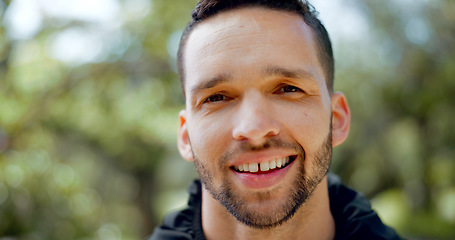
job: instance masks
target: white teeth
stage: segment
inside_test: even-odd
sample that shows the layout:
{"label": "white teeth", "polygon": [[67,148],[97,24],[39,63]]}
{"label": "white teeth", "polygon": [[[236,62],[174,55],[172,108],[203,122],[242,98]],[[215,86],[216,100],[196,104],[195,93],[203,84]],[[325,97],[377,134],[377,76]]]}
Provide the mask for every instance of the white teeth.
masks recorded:
{"label": "white teeth", "polygon": [[249,166],[249,171],[252,172],[257,172],[258,170],[258,164],[256,163],[250,163]]}
{"label": "white teeth", "polygon": [[269,162],[267,161],[262,162],[260,163],[260,167],[261,171],[268,171],[269,169]]}
{"label": "white teeth", "polygon": [[275,160],[271,160],[269,164],[269,168],[271,169],[275,169],[276,167],[276,161]]}
{"label": "white teeth", "polygon": [[249,171],[249,164],[245,163],[243,165],[243,170],[247,172]]}
{"label": "white teeth", "polygon": [[285,164],[282,164],[282,160],[283,159],[279,158],[277,159],[276,160],[276,166],[279,168],[283,165]]}
{"label": "white teeth", "polygon": [[235,167],[240,171],[244,171],[243,164],[241,165]]}
{"label": "white teeth", "polygon": [[251,173],[258,172],[260,168],[260,170],[266,172],[264,171],[269,171],[270,169],[281,168],[285,167],[290,162],[290,158],[288,157],[284,157],[286,158],[279,158],[268,161],[266,161],[259,163],[245,163],[240,165],[234,166],[235,170],[242,172],[253,172]]}

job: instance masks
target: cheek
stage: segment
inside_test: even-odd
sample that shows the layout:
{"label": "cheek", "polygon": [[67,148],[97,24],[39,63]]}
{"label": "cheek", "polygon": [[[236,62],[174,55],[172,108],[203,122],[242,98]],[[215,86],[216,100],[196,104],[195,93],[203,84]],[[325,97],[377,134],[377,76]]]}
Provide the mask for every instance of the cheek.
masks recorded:
{"label": "cheek", "polygon": [[305,152],[305,157],[304,166],[305,170],[309,176],[314,176],[319,171],[320,171],[318,162],[316,156],[320,154],[321,146],[325,145],[330,129],[330,118],[325,114],[317,112],[306,112],[301,114],[296,114],[290,119],[294,124],[294,131],[291,131],[292,136],[291,137],[299,143],[303,148]]}
{"label": "cheek", "polygon": [[202,119],[198,119],[195,124],[189,125],[189,134],[192,148],[195,155],[202,161],[208,161],[208,159],[218,159],[223,152],[223,146],[226,146],[227,141],[229,137],[228,130],[229,128],[227,123],[221,119],[210,119],[204,118]]}
{"label": "cheek", "polygon": [[280,116],[287,116],[282,119],[282,126],[284,131],[288,134],[302,146],[307,154],[313,154],[325,141],[328,135],[330,126],[330,115],[320,106],[314,105],[316,106],[309,106],[297,108],[297,107],[292,108],[288,111],[281,110]]}

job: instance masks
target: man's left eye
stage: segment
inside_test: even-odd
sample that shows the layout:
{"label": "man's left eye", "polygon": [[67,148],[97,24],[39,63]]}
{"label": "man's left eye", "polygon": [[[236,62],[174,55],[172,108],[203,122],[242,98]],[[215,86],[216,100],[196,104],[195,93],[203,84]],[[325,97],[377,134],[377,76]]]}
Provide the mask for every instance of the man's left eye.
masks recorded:
{"label": "man's left eye", "polygon": [[291,85],[287,85],[282,87],[275,93],[287,93],[300,92],[304,92],[303,90],[297,87]]}

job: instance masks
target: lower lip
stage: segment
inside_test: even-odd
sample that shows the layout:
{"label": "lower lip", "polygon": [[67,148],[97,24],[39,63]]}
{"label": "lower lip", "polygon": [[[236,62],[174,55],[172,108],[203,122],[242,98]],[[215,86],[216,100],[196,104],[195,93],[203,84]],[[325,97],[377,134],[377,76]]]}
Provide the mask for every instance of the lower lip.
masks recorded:
{"label": "lower lip", "polygon": [[294,161],[284,168],[273,171],[269,173],[240,173],[236,171],[232,170],[235,176],[240,183],[248,188],[253,189],[260,189],[274,187],[272,186],[276,185],[282,180],[293,165],[295,161]]}

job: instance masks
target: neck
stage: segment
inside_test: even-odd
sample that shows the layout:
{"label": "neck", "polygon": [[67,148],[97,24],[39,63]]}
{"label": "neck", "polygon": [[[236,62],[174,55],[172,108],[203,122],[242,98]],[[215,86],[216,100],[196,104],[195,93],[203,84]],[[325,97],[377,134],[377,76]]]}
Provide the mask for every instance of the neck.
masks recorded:
{"label": "neck", "polygon": [[312,194],[291,219],[279,226],[271,229],[255,229],[247,226],[237,220],[203,187],[202,196],[202,224],[205,236],[209,240],[218,239],[222,240],[243,239],[267,239],[271,240],[276,239],[333,239],[335,235],[335,224],[332,216],[330,210],[327,182],[326,176],[317,187]]}

